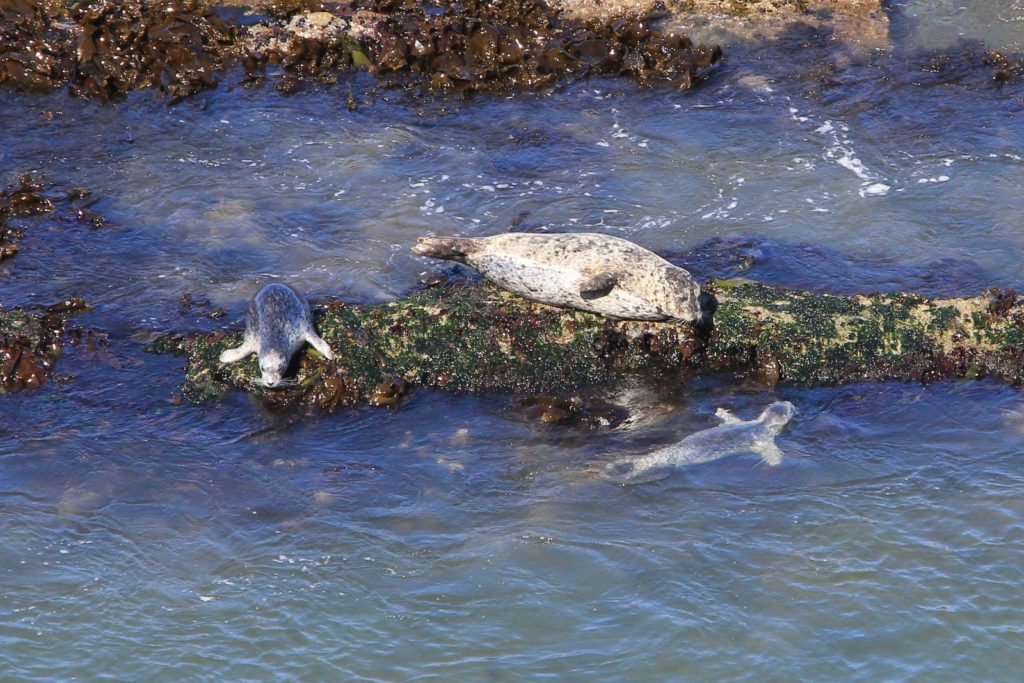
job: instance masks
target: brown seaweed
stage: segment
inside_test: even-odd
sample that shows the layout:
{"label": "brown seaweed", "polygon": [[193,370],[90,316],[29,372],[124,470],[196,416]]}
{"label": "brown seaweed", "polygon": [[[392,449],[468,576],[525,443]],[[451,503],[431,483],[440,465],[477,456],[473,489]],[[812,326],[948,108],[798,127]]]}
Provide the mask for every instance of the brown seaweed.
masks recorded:
{"label": "brown seaweed", "polygon": [[88,304],[78,298],[69,300],[40,310],[15,309],[10,311],[0,310],[0,393],[37,388],[43,385],[51,375],[62,348],[62,339],[69,315],[88,308]]}
{"label": "brown seaweed", "polygon": [[174,101],[215,85],[217,70],[241,60],[248,84],[260,81],[268,63],[285,72],[276,87],[284,93],[300,91],[303,80],[330,81],[340,73],[366,67],[386,85],[464,92],[503,89],[531,89],[592,74],[623,74],[645,83],[661,81],[686,89],[705,76],[722,55],[720,48],[696,46],[685,36],[652,28],[655,16],[634,15],[607,21],[573,19],[542,0],[468,0],[435,4],[416,0],[362,0],[349,4],[286,2],[255,25],[242,29],[237,16],[220,17],[199,0],[142,1],[80,0],[65,10],[62,3],[33,0],[0,0],[0,83],[21,90],[49,90],[68,81],[76,94],[107,101],[137,89],[151,87]]}
{"label": "brown seaweed", "polygon": [[28,229],[39,221],[25,220],[41,216],[48,216],[47,220],[54,220],[63,225],[78,223],[90,225],[94,228],[102,227],[107,222],[103,216],[87,208],[96,202],[95,198],[83,201],[89,194],[87,190],[76,188],[64,193],[51,191],[43,177],[30,173],[23,173],[16,183],[0,190],[0,261],[15,256],[20,250],[17,241],[23,237]]}
{"label": "brown seaweed", "polygon": [[559,10],[540,0],[511,0],[499,3],[476,0],[434,6],[415,0],[372,0],[361,4],[353,19],[353,32],[367,47],[371,73],[393,77],[390,82],[423,86],[433,89],[480,90],[539,87],[569,78],[597,74],[624,74],[645,83],[664,81],[681,88],[689,88],[721,58],[721,48],[696,46],[685,36],[653,29],[647,16],[621,17],[609,23],[565,18]]}
{"label": "brown seaweed", "polygon": [[0,84],[24,91],[47,91],[67,79],[71,69],[69,50],[70,33],[63,27],[55,23],[55,17],[47,11],[46,5],[35,0],[0,0]]}
{"label": "brown seaweed", "polygon": [[81,0],[71,8],[70,15],[79,26],[75,56],[74,91],[80,94],[107,100],[138,88],[152,87],[175,100],[216,84],[214,73],[220,67],[223,52],[233,41],[233,30],[214,15],[210,9],[195,0],[172,0],[168,2],[144,3],[137,0],[115,2],[111,0]]}

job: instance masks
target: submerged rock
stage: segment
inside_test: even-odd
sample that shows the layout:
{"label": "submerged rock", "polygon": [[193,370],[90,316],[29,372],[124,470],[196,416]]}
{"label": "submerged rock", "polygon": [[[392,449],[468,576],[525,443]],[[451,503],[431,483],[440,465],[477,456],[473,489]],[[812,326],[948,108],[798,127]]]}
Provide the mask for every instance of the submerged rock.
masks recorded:
{"label": "submerged rock", "polygon": [[17,241],[23,237],[29,228],[39,222],[35,217],[48,216],[44,221],[54,221],[63,224],[87,224],[96,229],[106,223],[102,216],[88,208],[98,200],[89,198],[89,192],[77,187],[66,193],[56,193],[42,177],[29,173],[23,173],[16,183],[0,190],[0,261],[13,257],[21,251]]}
{"label": "submerged rock", "polygon": [[521,400],[518,405],[519,411],[527,418],[549,424],[561,425],[595,430],[614,428],[623,423],[629,416],[629,411],[625,408],[599,397],[575,395],[569,398],[564,398],[553,396],[537,396]]}
{"label": "submerged rock", "polygon": [[16,241],[23,236],[24,230],[19,226],[11,224],[11,219],[45,214],[54,211],[53,201],[42,194],[44,184],[30,174],[23,174],[16,185],[0,190],[0,261],[13,256],[20,251]]}

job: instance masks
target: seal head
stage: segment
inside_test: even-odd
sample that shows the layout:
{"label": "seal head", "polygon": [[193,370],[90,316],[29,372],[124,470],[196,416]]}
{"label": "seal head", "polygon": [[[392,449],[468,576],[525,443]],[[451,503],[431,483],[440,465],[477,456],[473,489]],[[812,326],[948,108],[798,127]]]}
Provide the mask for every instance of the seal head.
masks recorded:
{"label": "seal head", "polygon": [[798,412],[795,406],[790,401],[780,401],[772,404],[765,408],[757,420],[762,422],[766,428],[774,434],[778,434],[782,429]]}

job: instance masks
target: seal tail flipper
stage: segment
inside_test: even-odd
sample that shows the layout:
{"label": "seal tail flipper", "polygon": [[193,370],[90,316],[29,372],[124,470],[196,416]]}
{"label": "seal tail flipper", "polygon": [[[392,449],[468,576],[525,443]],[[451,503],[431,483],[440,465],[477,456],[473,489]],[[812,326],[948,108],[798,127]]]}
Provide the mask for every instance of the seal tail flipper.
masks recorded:
{"label": "seal tail flipper", "polygon": [[702,291],[698,298],[700,312],[699,316],[695,322],[694,326],[699,334],[704,337],[708,337],[713,329],[714,315],[718,308],[718,304],[717,300],[712,294]]}
{"label": "seal tail flipper", "polygon": [[438,237],[418,237],[416,245],[411,248],[412,252],[419,255],[460,262],[464,262],[466,256],[478,249],[477,240],[472,238]]}
{"label": "seal tail flipper", "polygon": [[328,343],[319,336],[316,332],[311,329],[307,329],[305,336],[305,340],[323,356],[329,360],[334,360],[335,356]]}
{"label": "seal tail flipper", "polygon": [[219,357],[219,361],[224,364],[229,364],[239,361],[256,352],[256,350],[250,343],[244,342],[241,346],[224,350]]}
{"label": "seal tail flipper", "polygon": [[606,296],[614,288],[617,283],[617,279],[615,275],[605,272],[599,272],[588,275],[581,276],[578,283],[580,295],[584,300],[590,300]]}

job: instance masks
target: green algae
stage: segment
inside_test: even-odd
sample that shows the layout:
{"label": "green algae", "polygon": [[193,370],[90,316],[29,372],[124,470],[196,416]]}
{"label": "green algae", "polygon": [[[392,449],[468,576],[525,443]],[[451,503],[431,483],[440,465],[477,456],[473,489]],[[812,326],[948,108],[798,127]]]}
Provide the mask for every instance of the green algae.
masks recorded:
{"label": "green algae", "polygon": [[[991,375],[1019,383],[1022,360],[1018,351],[1024,330],[1020,303],[1011,308],[1006,315],[998,316],[986,313],[986,297],[936,300],[904,293],[846,297],[787,291],[753,282],[724,288],[716,321],[716,335],[709,347],[709,357],[721,367],[741,370],[743,354],[771,357],[779,363],[780,380],[803,385],[830,385],[859,381],[914,380]],[[1015,359],[1008,367],[1007,355]]]}

